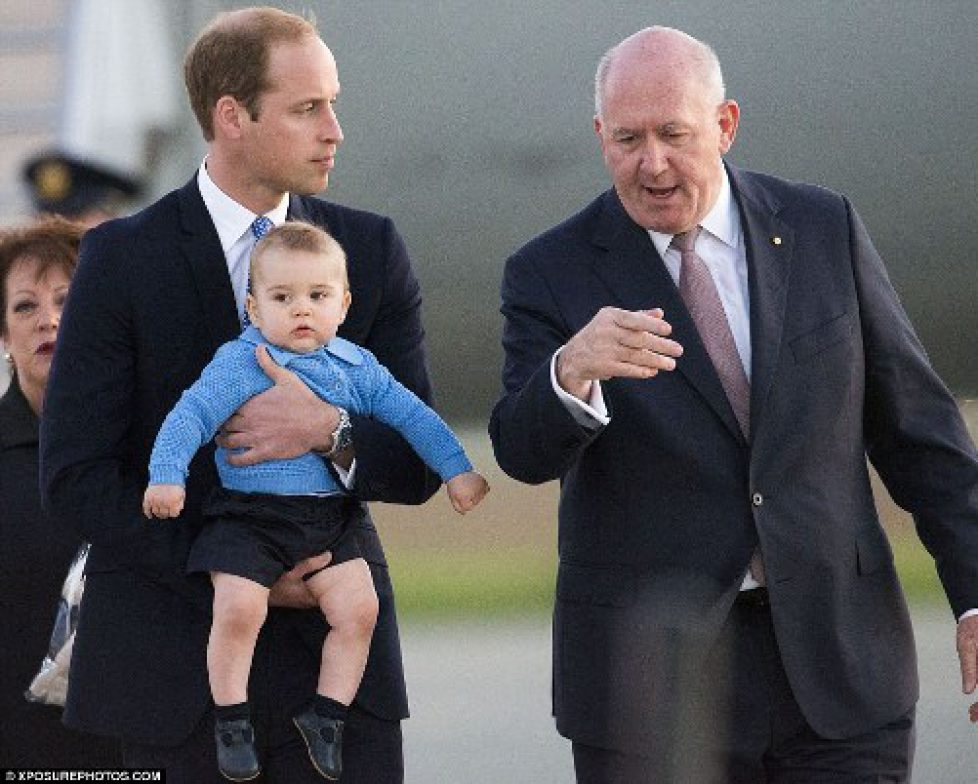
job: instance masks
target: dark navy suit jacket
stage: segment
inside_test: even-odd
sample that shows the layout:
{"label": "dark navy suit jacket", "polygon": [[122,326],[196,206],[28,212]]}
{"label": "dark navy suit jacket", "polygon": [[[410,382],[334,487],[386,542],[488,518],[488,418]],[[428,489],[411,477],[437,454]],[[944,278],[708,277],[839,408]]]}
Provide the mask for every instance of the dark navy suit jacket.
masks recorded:
{"label": "dark navy suit jacket", "polygon": [[[210,702],[205,662],[210,600],[208,580],[183,575],[187,552],[202,523],[200,509],[203,498],[218,483],[211,446],[200,451],[191,465],[185,512],[175,521],[146,520],[140,512],[149,456],[159,426],[183,390],[192,384],[218,347],[241,332],[224,255],[194,179],[137,215],[105,224],[87,232],[61,324],[58,347],[47,392],[41,432],[41,485],[50,512],[74,524],[92,545],[65,716],[70,726],[139,742],[177,744],[190,735]],[[328,229],[347,252],[353,304],[339,334],[371,350],[395,377],[427,402],[431,397],[420,314],[421,293],[403,244],[390,219],[308,198],[292,196],[288,216]],[[380,717],[398,719],[408,715],[391,586],[380,541],[368,515],[359,535],[361,550],[373,570],[381,611],[357,703]],[[421,504],[439,484],[398,434],[371,419],[353,418],[357,454],[356,494],[362,499]],[[308,683],[312,693],[325,626],[319,611],[272,610],[258,647],[304,645],[310,649]]]}
{"label": "dark navy suit jacket", "polygon": [[[559,730],[572,739],[598,746],[642,751],[654,731],[662,700],[681,699],[666,682],[678,670],[697,671],[685,654],[710,648],[728,613],[756,545],[763,551],[778,645],[793,692],[812,727],[828,737],[851,737],[908,712],[918,696],[915,653],[908,613],[871,493],[867,454],[897,502],[914,515],[921,537],[932,553],[955,614],[978,605],[978,461],[955,402],[932,370],[864,227],[844,196],[727,167],[746,235],[752,341],[751,438],[745,440],[680,295],[646,232],[628,217],[614,191],[606,192],[573,218],[531,242],[508,260],[502,285],[504,392],[492,415],[490,430],[498,463],[513,478],[532,483],[560,479],[559,564],[554,633],[554,708]],[[553,352],[588,323],[603,305],[633,310],[662,307],[684,352],[675,371],[647,380],[614,379],[603,383],[611,424],[591,430],[578,425],[552,391],[548,368]]]}

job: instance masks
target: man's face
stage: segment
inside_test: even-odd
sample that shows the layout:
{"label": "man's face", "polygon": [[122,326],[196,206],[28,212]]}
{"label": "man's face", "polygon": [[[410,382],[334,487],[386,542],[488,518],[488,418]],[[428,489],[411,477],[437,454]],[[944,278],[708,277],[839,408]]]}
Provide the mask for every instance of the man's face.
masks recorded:
{"label": "man's face", "polygon": [[240,160],[248,170],[240,174],[254,192],[268,195],[273,202],[284,193],[315,194],[326,188],[337,148],[344,137],[333,108],[340,89],[335,59],[320,39],[310,37],[300,41],[273,45],[269,51],[268,74],[269,89],[261,95],[257,119],[252,120],[243,109],[242,136],[244,147]]}
{"label": "man's face", "polygon": [[644,228],[670,234],[686,231],[696,226],[715,204],[722,182],[721,156],[729,150],[736,132],[740,111],[733,100],[716,105],[708,89],[678,68],[657,67],[623,53],[619,62],[612,66],[605,88],[602,117],[595,117],[595,129],[599,137],[605,162],[624,207],[631,218]]}
{"label": "man's face", "polygon": [[248,311],[252,322],[270,343],[297,353],[306,353],[316,350],[334,338],[347,313],[351,298],[345,283],[342,258],[304,251],[288,251],[278,247],[266,251],[252,280],[254,293],[248,295]]}

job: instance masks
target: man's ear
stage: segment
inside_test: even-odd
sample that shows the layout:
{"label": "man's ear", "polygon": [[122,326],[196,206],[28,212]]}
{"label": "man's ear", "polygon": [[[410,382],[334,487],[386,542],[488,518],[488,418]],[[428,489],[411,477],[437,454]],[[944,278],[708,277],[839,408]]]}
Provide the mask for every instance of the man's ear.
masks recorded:
{"label": "man's ear", "polygon": [[244,118],[247,114],[246,108],[230,95],[223,95],[216,103],[213,114],[215,136],[223,136],[227,138],[237,138],[241,136]]}
{"label": "man's ear", "polygon": [[605,139],[603,134],[604,128],[604,124],[600,116],[595,115],[593,119],[593,129],[600,142],[603,150]]}
{"label": "man's ear", "polygon": [[726,154],[732,146],[734,141],[739,123],[740,112],[738,104],[734,100],[728,99],[723,102],[719,107],[718,114],[718,121],[720,128],[721,135],[720,140],[720,151],[721,155]]}

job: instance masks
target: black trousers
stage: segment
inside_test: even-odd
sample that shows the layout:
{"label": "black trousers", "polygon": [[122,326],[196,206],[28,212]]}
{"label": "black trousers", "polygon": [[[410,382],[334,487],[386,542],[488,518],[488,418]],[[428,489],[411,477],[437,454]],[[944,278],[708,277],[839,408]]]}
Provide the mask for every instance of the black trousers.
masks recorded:
{"label": "black trousers", "polygon": [[[312,699],[316,689],[320,656],[301,641],[286,619],[270,615],[256,648],[249,683],[249,699],[262,775],[255,780],[256,784],[323,784],[324,780],[312,766],[305,744],[291,719]],[[343,773],[340,784],[402,784],[404,778],[401,721],[382,719],[360,710],[355,702],[350,708],[343,738]],[[165,768],[167,784],[228,784],[217,769],[213,713],[208,711],[188,739],[177,746],[165,747],[149,744],[123,743],[123,763],[130,768]]]}
{"label": "black trousers", "polygon": [[789,686],[776,643],[769,607],[745,598],[735,604],[715,651],[697,682],[706,692],[682,727],[661,751],[648,757],[574,743],[573,750],[577,784],[899,784],[910,780],[915,739],[913,710],[889,724],[864,735],[842,740],[828,740],[815,733],[805,720]]}

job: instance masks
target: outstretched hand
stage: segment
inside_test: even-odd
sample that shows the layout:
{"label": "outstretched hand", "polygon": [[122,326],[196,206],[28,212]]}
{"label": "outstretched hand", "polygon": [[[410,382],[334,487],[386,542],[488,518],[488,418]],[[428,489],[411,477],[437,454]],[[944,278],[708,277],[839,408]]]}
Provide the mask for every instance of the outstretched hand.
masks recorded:
{"label": "outstretched hand", "polygon": [[[962,677],[962,689],[965,694],[973,694],[978,686],[978,615],[972,615],[959,622],[957,629],[957,637],[956,642]],[[969,715],[971,722],[978,723],[978,701],[969,706]]]}
{"label": "outstretched hand", "polygon": [[335,428],[339,418],[337,409],[319,398],[292,372],[276,363],[269,354],[265,346],[258,346],[255,351],[258,364],[274,384],[271,388],[249,400],[225,422],[216,440],[220,446],[231,451],[227,460],[234,466],[247,466],[273,459],[290,459],[315,450],[325,450],[329,448],[330,435]]}
{"label": "outstretched hand", "polygon": [[183,486],[170,484],[150,484],[144,493],[143,506],[143,513],[148,518],[173,518],[178,516],[183,508],[185,497],[185,490]]}
{"label": "outstretched hand", "polygon": [[453,507],[458,513],[464,514],[472,509],[481,502],[490,489],[488,483],[483,476],[473,471],[469,471],[454,476],[446,484],[446,488]]}

